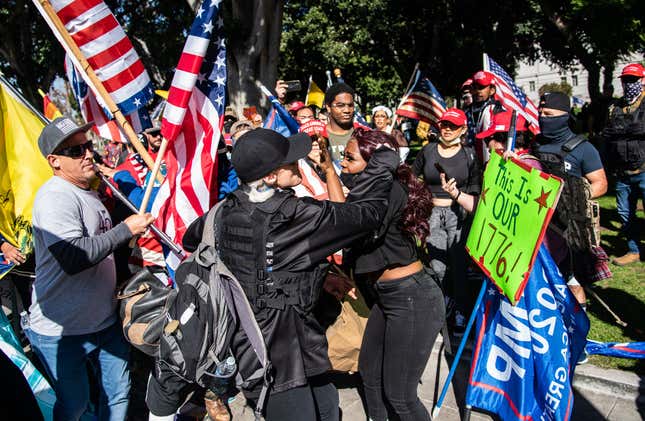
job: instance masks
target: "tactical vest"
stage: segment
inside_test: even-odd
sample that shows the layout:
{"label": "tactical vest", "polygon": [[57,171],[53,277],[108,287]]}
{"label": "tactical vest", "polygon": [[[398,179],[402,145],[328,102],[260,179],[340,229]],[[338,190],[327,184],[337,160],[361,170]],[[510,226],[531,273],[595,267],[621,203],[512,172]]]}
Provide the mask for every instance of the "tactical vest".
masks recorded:
{"label": "tactical vest", "polygon": [[609,117],[607,127],[603,130],[603,134],[607,140],[607,151],[609,155],[609,163],[619,171],[633,171],[641,168],[645,163],[645,94],[642,94],[637,103],[634,111],[629,112],[628,107],[622,107],[618,105],[611,105],[609,112]]}
{"label": "tactical vest", "polygon": [[267,201],[260,203],[250,202],[246,193],[238,189],[229,196],[218,217],[218,247],[221,259],[237,277],[245,293],[255,312],[268,308],[283,310],[288,306],[293,306],[298,312],[309,312],[316,303],[328,268],[328,264],[322,264],[309,271],[301,272],[273,271],[275,243],[268,241],[267,233],[274,218],[289,220],[295,209],[295,201],[290,199],[292,194],[284,192],[277,192]]}
{"label": "tactical vest", "polygon": [[568,174],[565,170],[565,157],[578,146],[586,141],[585,136],[577,135],[562,146],[560,153],[534,151],[534,155],[540,160],[544,172],[557,176],[563,180],[563,187],[560,198],[549,226],[562,234],[570,248],[574,251],[589,251],[594,243],[593,221],[588,208],[589,185],[586,179]]}

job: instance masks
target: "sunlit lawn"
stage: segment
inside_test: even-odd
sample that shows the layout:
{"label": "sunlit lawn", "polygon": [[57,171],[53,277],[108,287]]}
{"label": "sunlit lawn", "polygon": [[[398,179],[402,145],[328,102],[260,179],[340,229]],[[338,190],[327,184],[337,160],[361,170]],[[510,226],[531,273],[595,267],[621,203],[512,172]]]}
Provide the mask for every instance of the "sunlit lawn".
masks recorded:
{"label": "sunlit lawn", "polygon": [[[645,324],[642,319],[645,312],[645,262],[641,262],[622,267],[611,264],[613,278],[594,284],[594,290],[598,295],[628,327],[620,326],[613,317],[591,294],[587,294],[588,308],[588,314],[591,321],[591,328],[587,338],[603,342],[638,342],[645,341]],[[601,210],[602,246],[610,257],[623,255],[626,251],[626,245],[624,239],[618,233],[620,225],[616,209],[615,196],[606,196],[600,199]],[[603,367],[634,371],[641,375],[645,374],[645,364],[643,360],[624,359],[595,356],[591,356],[590,363]],[[645,215],[641,208],[639,218],[641,238],[645,238]]]}

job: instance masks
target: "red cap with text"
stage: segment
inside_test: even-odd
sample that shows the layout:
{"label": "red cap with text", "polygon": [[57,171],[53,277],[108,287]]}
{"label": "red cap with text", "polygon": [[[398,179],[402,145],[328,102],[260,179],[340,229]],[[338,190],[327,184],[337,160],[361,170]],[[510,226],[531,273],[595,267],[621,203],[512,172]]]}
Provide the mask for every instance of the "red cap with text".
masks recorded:
{"label": "red cap with text", "polygon": [[321,135],[326,138],[328,137],[326,129],[326,125],[322,121],[315,119],[311,119],[306,122],[299,127],[299,132],[303,132],[311,136],[317,135]]}
{"label": "red cap with text", "polygon": [[461,110],[457,108],[448,108],[444,113],[439,120],[439,122],[443,121],[447,121],[452,123],[458,126],[463,126],[467,124],[467,119],[465,113]]}
{"label": "red cap with text", "polygon": [[629,64],[623,68],[621,75],[618,77],[631,76],[635,76],[641,78],[641,77],[645,77],[645,68],[639,63],[631,63],[633,64]]}
{"label": "red cap with text", "polygon": [[488,86],[494,83],[495,76],[491,73],[486,71],[481,70],[474,74],[472,78],[473,79],[473,83],[477,84],[481,86]]}

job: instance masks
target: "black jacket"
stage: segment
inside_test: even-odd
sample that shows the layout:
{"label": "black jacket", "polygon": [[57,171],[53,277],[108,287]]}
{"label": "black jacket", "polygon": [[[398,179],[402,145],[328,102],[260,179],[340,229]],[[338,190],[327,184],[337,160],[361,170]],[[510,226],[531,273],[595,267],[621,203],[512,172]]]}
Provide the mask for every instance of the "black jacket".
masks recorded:
{"label": "black jacket", "polygon": [[[379,228],[387,209],[388,199],[393,179],[392,172],[398,167],[399,157],[394,151],[384,149],[375,151],[366,169],[359,177],[345,204],[307,198],[299,199],[290,192],[276,192],[289,197],[281,197],[279,210],[265,209],[271,213],[265,221],[266,241],[272,243],[271,271],[301,276],[311,274],[310,284],[320,286],[320,267],[326,263],[326,257]],[[279,392],[306,384],[307,378],[325,372],[331,368],[327,354],[327,344],[324,331],[312,315],[310,310],[304,310],[297,305],[287,305],[283,310],[267,307],[254,313],[264,336],[275,371],[272,392]],[[255,369],[253,350],[240,332],[234,339],[233,348],[241,370],[246,376]],[[239,192],[229,199],[235,207],[271,206],[268,201],[264,203],[250,203],[245,193]],[[235,260],[235,256],[227,256],[227,250],[220,250],[222,259],[237,278],[241,268],[229,263]],[[220,223],[223,228],[234,214],[225,210],[228,204],[224,204]],[[198,227],[190,227],[186,234],[189,242],[195,242],[194,236],[202,230]],[[253,397],[253,391],[247,391],[247,397]]]}

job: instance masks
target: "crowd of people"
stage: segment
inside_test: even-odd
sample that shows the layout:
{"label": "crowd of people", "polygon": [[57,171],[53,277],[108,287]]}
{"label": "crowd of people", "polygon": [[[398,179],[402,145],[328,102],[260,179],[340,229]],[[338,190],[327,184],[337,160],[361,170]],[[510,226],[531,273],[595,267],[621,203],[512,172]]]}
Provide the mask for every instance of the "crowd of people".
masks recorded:
{"label": "crowd of people", "polygon": [[[219,199],[225,201],[215,220],[221,229],[217,247],[222,260],[242,284],[268,348],[273,367],[271,388],[265,404],[265,419],[339,420],[338,393],[328,374],[332,367],[327,353],[326,324],[317,318],[317,307],[358,294],[370,309],[358,360],[368,419],[430,420],[430,415],[416,392],[438,333],[447,321],[450,332],[459,337],[473,308],[468,292],[480,288],[471,281],[480,275],[463,249],[482,188],[482,176],[489,154],[499,151],[564,179],[566,187],[545,241],[578,303],[585,306],[584,285],[608,277],[610,272],[594,220],[593,200],[607,192],[606,166],[615,178],[617,206],[629,252],[613,261],[620,266],[641,260],[636,215],[637,198],[645,199],[645,68],[634,62],[621,73],[624,95],[610,107],[603,139],[608,149],[604,161],[588,139],[571,131],[571,102],[566,93],[544,93],[539,104],[540,135],[534,136],[521,116],[513,125],[511,111],[495,99],[495,78],[490,72],[478,71],[461,86],[461,108],[448,108],[425,135],[425,145],[410,157],[411,138],[396,128],[401,119],[389,108],[380,104],[371,110],[373,129],[357,121],[354,89],[342,81],[328,87],[322,109],[318,110],[297,99],[287,102],[287,84],[278,80],[275,93],[300,126],[301,133],[288,138],[262,126],[262,117],[256,112],[243,119],[227,108],[218,164]],[[109,151],[102,159],[84,135],[90,125],[80,126],[65,116],[46,125],[37,142],[54,175],[38,190],[32,211],[36,275],[31,296],[22,299],[29,304],[29,316],[23,328],[56,393],[55,419],[76,420],[86,411],[90,397],[86,361],[94,359],[100,391],[97,412],[99,420],[125,420],[130,396],[129,347],[121,331],[115,298],[116,284],[132,275],[141,263],[163,265],[163,256],[151,247],[138,247],[139,255],[126,247],[134,236],[139,243],[152,240],[148,228],[155,218],[149,213],[130,215],[113,203],[104,204],[94,188],[97,170],[109,178],[136,204],[140,204],[147,183],[156,183],[135,150]],[[169,395],[177,391],[172,384],[164,384],[146,397],[151,420],[172,420],[177,409]],[[232,350],[241,373],[254,369],[246,364],[249,347],[238,334]],[[187,231],[183,244],[189,249],[200,242],[206,221],[200,217]],[[140,134],[154,159],[161,141],[159,125]],[[1,238],[4,258],[17,265],[25,263],[26,255]],[[251,404],[259,399],[260,384],[245,385],[242,391]],[[507,138],[512,125],[517,131],[515,150],[508,150]]]}

